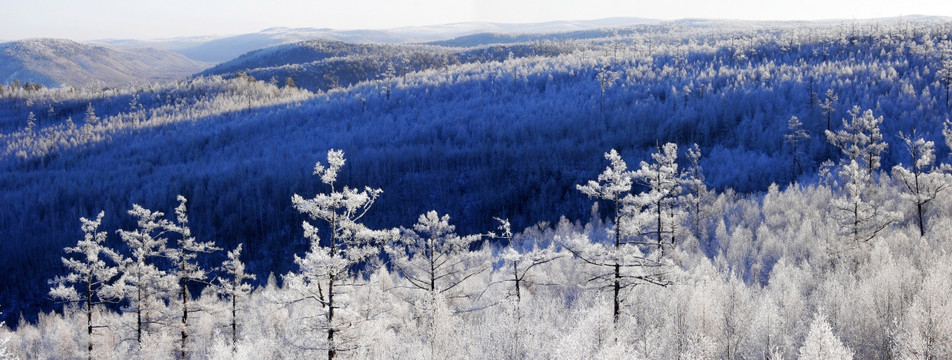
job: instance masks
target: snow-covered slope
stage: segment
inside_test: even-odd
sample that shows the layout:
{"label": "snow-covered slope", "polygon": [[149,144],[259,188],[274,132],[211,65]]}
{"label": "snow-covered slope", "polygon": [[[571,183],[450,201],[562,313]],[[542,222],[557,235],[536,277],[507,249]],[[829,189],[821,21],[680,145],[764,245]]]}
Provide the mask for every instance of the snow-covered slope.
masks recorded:
{"label": "snow-covered slope", "polygon": [[89,45],[68,40],[54,39],[31,39],[0,44],[0,82],[7,83],[14,80],[37,83],[50,87],[68,86],[81,87],[96,85],[112,87],[144,82],[174,80],[183,78],[204,68],[207,64],[189,59],[179,54],[157,49],[123,49],[94,45]]}

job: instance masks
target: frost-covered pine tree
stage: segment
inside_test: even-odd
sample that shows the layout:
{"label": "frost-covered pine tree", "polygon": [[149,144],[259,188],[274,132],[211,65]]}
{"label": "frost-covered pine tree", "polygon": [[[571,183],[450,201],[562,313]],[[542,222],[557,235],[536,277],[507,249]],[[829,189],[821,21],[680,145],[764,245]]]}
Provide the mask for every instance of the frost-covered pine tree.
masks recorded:
{"label": "frost-covered pine tree", "polygon": [[799,349],[799,359],[812,360],[848,360],[853,358],[853,351],[843,344],[833,333],[830,325],[824,316],[818,314],[812,323],[803,344]]}
{"label": "frost-covered pine tree", "polygon": [[662,265],[656,257],[647,257],[639,247],[648,244],[643,238],[641,230],[644,224],[642,213],[643,206],[630,194],[635,174],[627,169],[627,164],[613,148],[605,157],[611,164],[598,176],[597,181],[591,180],[585,185],[577,185],[578,190],[592,198],[612,202],[614,223],[609,231],[614,236],[614,243],[609,246],[593,243],[588,238],[575,238],[563,239],[565,248],[582,261],[597,268],[607,268],[611,270],[607,273],[598,273],[590,279],[612,289],[613,309],[613,322],[617,324],[621,315],[622,290],[642,282],[652,283],[661,285],[665,283],[659,272],[653,271]]}
{"label": "frost-covered pine tree", "polygon": [[499,223],[498,229],[499,233],[490,232],[490,237],[497,238],[506,239],[508,245],[502,252],[500,256],[505,262],[503,267],[510,271],[507,281],[513,284],[513,295],[517,304],[521,301],[522,295],[522,290],[529,282],[529,274],[531,269],[550,262],[562,256],[550,247],[541,248],[534,246],[526,252],[520,252],[514,245],[514,238],[509,220],[496,217],[496,219]]}
{"label": "frost-covered pine tree", "polygon": [[880,167],[881,154],[889,145],[884,142],[880,127],[884,117],[874,117],[872,110],[861,111],[860,106],[854,106],[849,112],[851,117],[850,121],[843,120],[843,129],[833,132],[828,129],[825,133],[828,141],[842,151],[850,161],[854,161],[862,165],[868,175],[872,176],[874,171]]}
{"label": "frost-covered pine tree", "polygon": [[836,105],[839,99],[837,94],[832,89],[828,89],[825,95],[825,99],[820,105],[820,106],[825,117],[826,117],[827,127],[826,131],[832,131],[832,115],[836,110]]}
{"label": "frost-covered pine tree", "polygon": [[487,269],[489,264],[474,260],[486,260],[476,258],[476,252],[470,251],[481,239],[480,235],[459,236],[455,232],[455,226],[450,224],[449,214],[440,215],[435,211],[431,211],[421,214],[413,228],[405,230],[402,235],[387,248],[393,264],[413,287],[431,294],[445,293],[454,289],[466,280]]}
{"label": "frost-covered pine tree", "polygon": [[231,332],[232,350],[234,353],[237,349],[239,320],[238,319],[238,311],[245,309],[239,305],[239,302],[248,297],[251,291],[251,286],[247,281],[256,279],[256,275],[247,273],[245,269],[245,265],[240,259],[243,244],[239,244],[234,250],[227,252],[227,260],[224,261],[221,268],[222,273],[226,274],[226,278],[218,277],[216,289],[219,295],[225,298],[230,310],[230,319],[229,323]]}
{"label": "frost-covered pine tree", "polygon": [[947,145],[951,150],[952,148],[952,122],[948,119],[946,119],[945,123],[944,121],[943,135],[945,139]]}
{"label": "frost-covered pine tree", "polygon": [[314,198],[306,199],[296,194],[292,197],[293,207],[311,219],[326,223],[330,238],[322,244],[318,228],[307,221],[303,221],[304,236],[310,241],[310,249],[302,259],[295,254],[295,262],[300,268],[300,272],[288,274],[285,280],[286,287],[298,296],[293,301],[304,299],[317,300],[323,313],[323,323],[319,326],[326,330],[326,347],[328,359],[333,359],[338,351],[345,348],[340,342],[340,333],[354,326],[348,322],[341,320],[338,315],[339,310],[347,310],[340,297],[346,295],[346,289],[354,285],[356,266],[377,255],[380,251],[379,243],[393,234],[389,231],[373,231],[360,222],[383,190],[366,187],[362,190],[345,187],[338,189],[336,185],[338,173],[345,163],[343,151],[329,150],[327,156],[327,166],[317,161],[313,174],[321,177],[322,182],[330,188],[328,193],[319,193]]}
{"label": "frost-covered pine tree", "polygon": [[404,229],[400,237],[386,247],[387,253],[391,258],[391,263],[405,279],[416,293],[426,295],[416,299],[421,302],[424,321],[424,329],[429,339],[431,358],[436,358],[439,333],[436,329],[440,326],[440,322],[453,312],[450,302],[472,298],[473,294],[467,293],[461,289],[467,280],[487,270],[490,266],[486,252],[470,250],[482,239],[480,235],[459,236],[455,232],[455,226],[450,224],[450,217],[447,213],[441,216],[434,210],[420,215],[417,222],[412,229]]}
{"label": "frost-covered pine tree", "polygon": [[99,230],[105,212],[100,212],[94,221],[84,217],[80,218],[84,238],[79,241],[75,247],[68,247],[64,249],[68,254],[77,254],[68,258],[62,258],[62,262],[69,272],[66,276],[58,276],[50,281],[51,288],[50,295],[55,299],[70,303],[80,304],[86,313],[87,341],[87,353],[89,360],[93,357],[92,353],[94,344],[93,333],[95,328],[104,327],[93,322],[94,307],[106,303],[114,302],[116,289],[112,285],[119,272],[119,264],[123,263],[122,256],[104,245],[108,233]]}
{"label": "frost-covered pine tree", "polygon": [[883,188],[873,182],[870,175],[865,167],[853,159],[848,163],[840,166],[838,175],[842,182],[840,193],[833,198],[831,209],[834,212],[830,215],[839,222],[840,243],[831,244],[829,250],[834,258],[850,257],[850,253],[862,248],[882,231],[899,218],[899,214],[889,209],[884,203],[885,196]]}
{"label": "frost-covered pine tree", "polygon": [[913,203],[916,210],[916,216],[921,236],[925,235],[924,211],[926,206],[939,195],[939,193],[947,189],[952,183],[949,175],[937,170],[934,166],[935,161],[934,148],[934,143],[918,137],[914,129],[911,137],[900,132],[900,137],[904,142],[911,159],[911,166],[907,168],[901,165],[893,166],[893,177],[901,184],[904,191],[900,196],[904,199]]}
{"label": "frost-covered pine tree", "polygon": [[645,219],[642,234],[655,239],[662,256],[666,246],[674,246],[679,225],[682,221],[685,214],[678,203],[678,199],[683,191],[681,179],[679,175],[677,160],[677,144],[667,143],[662,147],[658,147],[658,152],[650,154],[654,161],[650,163],[642,161],[639,169],[633,175],[634,179],[640,184],[647,187],[648,191],[638,194],[633,200],[644,209],[639,216]]}
{"label": "frost-covered pine tree", "polygon": [[164,213],[147,209],[135,203],[132,209],[127,212],[137,219],[137,228],[133,230],[119,230],[118,233],[131,252],[131,257],[126,260],[122,267],[122,275],[117,286],[121,287],[122,297],[129,301],[128,307],[124,311],[136,312],[136,341],[141,346],[143,338],[143,334],[148,332],[152,324],[156,321],[157,311],[164,306],[164,301],[175,286],[175,282],[167,273],[156,266],[155,260],[165,256],[168,239],[166,236],[170,225],[168,220],[164,219]]}
{"label": "frost-covered pine tree", "polygon": [[85,124],[89,126],[94,126],[99,124],[100,118],[96,115],[95,110],[91,103],[89,103],[85,111]]}
{"label": "frost-covered pine tree", "polygon": [[709,211],[710,202],[712,201],[713,191],[709,190],[706,185],[702,167],[700,166],[701,150],[697,144],[693,144],[687,151],[687,157],[689,162],[682,175],[682,181],[685,192],[683,202],[687,207],[689,222],[694,235],[699,241],[707,237],[702,224],[703,221],[710,216]]}
{"label": "frost-covered pine tree", "polygon": [[191,283],[208,283],[207,272],[198,265],[197,258],[199,254],[205,254],[220,250],[220,248],[215,247],[213,241],[201,242],[192,236],[187,215],[186,198],[180,195],[176,197],[179,204],[175,209],[176,221],[164,223],[168,232],[177,234],[177,247],[166,247],[165,255],[172,263],[173,267],[169,275],[173,278],[178,288],[178,297],[181,309],[181,326],[180,333],[181,337],[180,352],[183,359],[187,358],[188,320],[189,313],[196,310],[188,308],[191,295],[188,288]]}
{"label": "frost-covered pine tree", "polygon": [[939,53],[939,68],[936,73],[938,79],[946,88],[946,104],[950,104],[950,94],[952,94],[952,41],[946,39],[940,43],[938,47]]}
{"label": "frost-covered pine tree", "polygon": [[861,111],[858,106],[850,110],[851,119],[848,123],[844,118],[843,128],[835,133],[827,131],[826,135],[830,143],[841,149],[846,157],[839,167],[840,191],[832,201],[832,215],[840,224],[841,243],[833,245],[830,250],[836,256],[844,256],[868,242],[898,218],[898,214],[890,210],[884,205],[886,197],[883,189],[874,177],[876,171],[880,166],[881,154],[887,147],[879,128],[884,118],[875,118],[871,110]]}
{"label": "frost-covered pine tree", "polygon": [[499,256],[504,261],[499,271],[506,274],[503,281],[512,283],[513,289],[509,297],[512,301],[513,320],[515,325],[512,330],[512,342],[515,346],[512,356],[514,358],[525,358],[524,345],[521,336],[524,331],[522,320],[522,300],[524,288],[528,285],[534,285],[535,281],[530,276],[530,270],[534,273],[543,265],[552,262],[563,255],[556,251],[551,246],[540,248],[535,244],[529,249],[520,251],[514,243],[515,239],[512,232],[509,220],[496,217],[495,220],[499,222],[497,229],[499,233],[490,232],[490,238],[507,239],[507,246]]}
{"label": "frost-covered pine tree", "polygon": [[616,72],[610,70],[609,64],[605,64],[598,70],[597,75],[597,79],[600,87],[599,110],[604,112],[604,100],[609,89],[614,86],[615,82],[620,78],[620,75]]}
{"label": "frost-covered pine tree", "polygon": [[30,113],[29,111],[27,118],[26,131],[28,134],[32,134],[34,132],[36,124],[36,117],[32,111]]}
{"label": "frost-covered pine tree", "polygon": [[802,153],[801,144],[811,137],[809,135],[803,127],[803,123],[795,116],[792,116],[788,121],[788,130],[786,134],[784,134],[784,141],[790,147],[792,160],[791,169],[791,181],[794,181],[800,173],[802,168],[802,163],[801,159]]}

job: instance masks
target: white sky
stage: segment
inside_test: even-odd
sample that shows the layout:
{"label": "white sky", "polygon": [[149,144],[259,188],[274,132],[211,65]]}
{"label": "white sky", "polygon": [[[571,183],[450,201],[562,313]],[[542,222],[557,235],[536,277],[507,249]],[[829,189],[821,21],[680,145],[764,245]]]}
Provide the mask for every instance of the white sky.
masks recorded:
{"label": "white sky", "polygon": [[637,17],[663,19],[700,18],[768,20],[861,19],[915,14],[952,16],[952,0],[777,0],[531,0],[183,0],[0,0],[0,40],[11,40],[36,37],[49,37],[79,40],[106,39],[148,39],[187,36],[236,34],[256,32],[271,27],[306,27],[344,29],[382,29],[398,27],[476,21],[523,23],[559,20],[587,20],[611,17]]}

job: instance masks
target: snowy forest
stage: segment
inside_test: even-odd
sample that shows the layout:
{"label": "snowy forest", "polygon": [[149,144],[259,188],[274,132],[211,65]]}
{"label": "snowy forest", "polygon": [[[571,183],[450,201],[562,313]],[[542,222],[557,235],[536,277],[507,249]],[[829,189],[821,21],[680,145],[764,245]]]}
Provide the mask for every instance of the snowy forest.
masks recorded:
{"label": "snowy forest", "polygon": [[386,45],[314,40],[259,49],[181,81],[118,87],[52,87],[16,80],[0,87],[0,359],[79,359],[178,358],[643,359],[944,359],[952,356],[952,213],[952,21],[914,18],[849,23],[682,21],[566,33],[467,37],[441,43]]}

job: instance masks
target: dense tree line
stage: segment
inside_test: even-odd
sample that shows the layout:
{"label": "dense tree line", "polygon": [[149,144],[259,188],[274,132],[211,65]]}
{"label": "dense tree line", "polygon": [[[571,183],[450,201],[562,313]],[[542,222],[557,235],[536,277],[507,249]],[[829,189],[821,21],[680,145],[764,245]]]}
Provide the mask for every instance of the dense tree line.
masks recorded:
{"label": "dense tree line", "polygon": [[[363,190],[337,185],[345,160],[343,152],[332,150],[313,169],[326,188],[310,200],[294,194],[293,206],[319,224],[303,221],[303,235],[310,243],[304,257],[293,256],[297,268],[252,291],[240,257],[241,245],[230,252],[214,278],[194,263],[198,255],[218,250],[213,243],[192,237],[185,197],[179,196],[174,218],[136,205],[127,213],[136,219],[135,230],[118,230],[127,250],[118,252],[105,245],[108,232],[100,231],[103,212],[93,220],[80,218],[84,236],[62,261],[70,273],[50,280],[52,297],[65,300],[61,313],[41,314],[38,324],[23,324],[0,342],[0,354],[17,357],[98,358],[127,357],[183,358],[384,357],[446,358],[450,357],[547,358],[604,356],[730,358],[758,357],[843,358],[915,357],[940,358],[952,355],[951,301],[945,296],[950,280],[948,228],[952,198],[943,190],[952,180],[945,164],[934,175],[936,207],[929,207],[924,220],[919,219],[921,207],[902,204],[912,190],[867,163],[884,149],[861,134],[878,131],[878,122],[866,112],[828,140],[842,148],[843,158],[826,179],[829,185],[771,187],[767,193],[751,198],[730,191],[705,197],[702,205],[713,215],[698,221],[714,235],[692,231],[687,213],[692,205],[691,185],[704,177],[694,168],[677,169],[677,146],[668,142],[632,172],[614,149],[604,156],[611,163],[597,179],[578,186],[579,192],[608,202],[614,212],[604,224],[595,205],[588,225],[562,218],[556,226],[542,223],[514,235],[507,220],[498,219],[500,232],[458,236],[447,215],[425,212],[411,229],[373,230],[360,222],[384,191],[366,186]],[[840,216],[843,201],[872,201],[890,217],[858,220]],[[916,158],[908,167],[897,165],[893,172],[903,175],[928,162]],[[864,221],[877,221],[870,236],[857,237],[856,226],[869,227]],[[637,181],[649,181],[644,191],[631,191]],[[486,238],[505,239],[505,244],[490,246]],[[911,152],[923,140],[907,140]],[[855,206],[849,216],[869,212]],[[952,122],[945,127],[952,143]]]}

